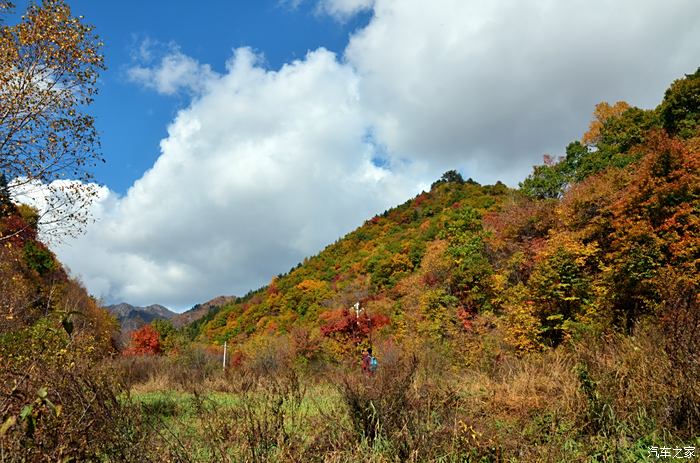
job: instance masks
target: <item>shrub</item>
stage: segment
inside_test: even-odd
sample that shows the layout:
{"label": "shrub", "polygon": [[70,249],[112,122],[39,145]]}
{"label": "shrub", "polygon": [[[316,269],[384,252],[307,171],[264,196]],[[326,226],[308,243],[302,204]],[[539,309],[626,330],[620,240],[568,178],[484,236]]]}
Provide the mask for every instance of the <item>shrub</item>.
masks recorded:
{"label": "shrub", "polygon": [[68,338],[58,324],[46,319],[30,329],[16,331],[11,338],[0,338],[0,403],[0,445],[5,461],[87,461],[102,460],[108,456],[116,461],[136,461],[143,453],[150,433],[142,427],[140,416],[129,404],[118,400],[123,390],[115,380],[116,372],[111,369],[99,367],[91,356],[95,351],[94,346],[86,344],[87,338]]}
{"label": "shrub", "polygon": [[38,242],[34,241],[27,241],[23,249],[23,256],[27,266],[42,275],[46,274],[57,267],[58,265],[53,255],[45,246]]}
{"label": "shrub", "polygon": [[160,334],[149,324],[147,324],[131,333],[131,340],[128,348],[124,351],[124,355],[155,355],[161,353]]}

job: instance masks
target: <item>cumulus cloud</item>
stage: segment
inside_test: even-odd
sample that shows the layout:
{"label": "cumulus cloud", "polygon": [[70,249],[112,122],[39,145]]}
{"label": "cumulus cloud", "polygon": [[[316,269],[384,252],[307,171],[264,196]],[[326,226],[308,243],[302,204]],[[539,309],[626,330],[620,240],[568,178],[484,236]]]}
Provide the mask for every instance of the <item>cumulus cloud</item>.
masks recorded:
{"label": "cumulus cloud", "polygon": [[323,48],[277,70],[264,69],[250,49],[237,49],[221,75],[173,47],[157,58],[147,45],[136,53],[143,62],[128,72],[133,80],[161,93],[191,92],[193,101],[171,123],[156,164],[121,197],[103,188],[94,210],[99,219],[80,240],[59,249],[59,256],[83,277],[89,289],[109,302],[123,300],[142,305],[157,302],[181,308],[220,294],[240,294],[257,287],[382,210],[408,199],[446,170],[455,168],[485,184],[501,179],[515,186],[546,153],[558,154],[586,128],[596,102],[622,99],[645,108],[655,105],[670,81],[695,69],[700,51],[700,4],[696,0],[543,2],[435,0],[428,7],[420,0],[321,0],[318,9],[340,18],[371,7],[374,15],[367,26],[353,34],[341,59]]}
{"label": "cumulus cloud", "polygon": [[219,77],[208,64],[201,64],[196,60],[182,53],[176,45],[169,45],[167,53],[163,54],[159,62],[154,65],[148,65],[153,58],[154,52],[153,48],[157,47],[157,43],[150,39],[145,39],[139,46],[133,55],[143,64],[137,64],[127,69],[127,76],[130,81],[137,83],[165,95],[172,95],[184,90],[193,93],[199,93],[212,81]]}
{"label": "cumulus cloud", "polygon": [[373,20],[352,37],[344,56],[358,73],[362,103],[378,137],[392,153],[414,159],[424,159],[444,168],[460,167],[466,175],[488,183],[500,179],[514,186],[545,153],[559,154],[570,140],[579,138],[589,121],[596,102],[623,99],[634,105],[649,107],[659,102],[668,83],[695,69],[700,51],[700,3],[694,0],[644,1],[639,0],[544,2],[436,0],[428,6],[421,0],[375,0]]}
{"label": "cumulus cloud", "polygon": [[349,67],[339,64],[334,54],[321,48],[275,72],[260,68],[257,57],[248,49],[238,49],[227,65],[227,73],[210,81],[205,91],[175,118],[161,144],[161,154],[155,165],[120,198],[104,190],[97,205],[100,221],[89,228],[88,233],[70,246],[59,248],[60,257],[83,276],[89,289],[111,301],[124,300],[140,304],[156,302],[181,307],[221,294],[242,294],[269,281],[271,276],[284,271],[363,222],[367,218],[403,200],[409,192],[417,193],[419,186],[408,171],[392,172],[371,162],[375,154],[373,144],[367,141],[365,122],[360,111],[356,76]]}
{"label": "cumulus cloud", "polygon": [[362,11],[370,10],[374,4],[375,0],[320,0],[317,5],[317,8],[319,12],[332,16],[340,20],[344,20]]}

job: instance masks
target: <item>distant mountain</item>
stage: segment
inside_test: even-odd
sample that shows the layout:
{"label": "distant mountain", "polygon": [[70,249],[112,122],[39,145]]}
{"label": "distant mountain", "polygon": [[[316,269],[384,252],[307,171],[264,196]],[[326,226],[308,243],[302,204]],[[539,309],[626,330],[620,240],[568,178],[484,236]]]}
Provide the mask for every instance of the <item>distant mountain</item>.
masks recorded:
{"label": "distant mountain", "polygon": [[104,308],[114,315],[115,315],[120,324],[123,335],[139,328],[144,325],[149,323],[157,319],[171,319],[177,315],[176,313],[171,311],[162,305],[155,304],[144,307],[138,307],[127,303],[114,304]]}
{"label": "distant mountain", "polygon": [[177,328],[190,324],[201,319],[206,316],[211,312],[236,301],[238,297],[232,296],[219,296],[204,303],[196,305],[188,311],[178,314],[171,318],[173,325]]}

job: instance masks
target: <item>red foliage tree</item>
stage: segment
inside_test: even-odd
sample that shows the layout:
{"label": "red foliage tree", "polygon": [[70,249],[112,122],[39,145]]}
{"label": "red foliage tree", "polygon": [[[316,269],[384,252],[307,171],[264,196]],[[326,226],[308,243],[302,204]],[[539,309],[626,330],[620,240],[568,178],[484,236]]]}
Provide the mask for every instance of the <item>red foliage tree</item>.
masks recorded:
{"label": "red foliage tree", "polygon": [[375,315],[368,315],[364,312],[358,316],[353,312],[347,309],[340,309],[322,313],[320,317],[326,323],[320,327],[322,335],[335,338],[340,341],[349,341],[357,345],[369,337],[371,332],[389,324],[390,320],[387,316],[379,314]]}
{"label": "red foliage tree", "polygon": [[19,214],[14,214],[0,220],[0,238],[5,239],[5,238],[9,239],[12,244],[16,246],[22,247],[27,241],[36,240],[37,236],[36,229],[27,224],[27,223]]}
{"label": "red foliage tree", "polygon": [[161,353],[160,336],[158,332],[149,324],[148,324],[135,331],[131,335],[131,341],[129,347],[124,351],[124,355],[155,355]]}

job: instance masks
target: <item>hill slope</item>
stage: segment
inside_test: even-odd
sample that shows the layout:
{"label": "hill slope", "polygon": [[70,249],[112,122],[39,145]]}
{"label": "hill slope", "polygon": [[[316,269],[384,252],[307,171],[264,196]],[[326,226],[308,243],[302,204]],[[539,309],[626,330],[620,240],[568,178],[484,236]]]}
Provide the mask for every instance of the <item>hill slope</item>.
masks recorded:
{"label": "hill slope", "polygon": [[[359,300],[369,315],[368,321],[379,324],[400,318],[403,313],[415,312],[413,302],[398,310],[393,304],[407,288],[399,284],[412,277],[424,277],[430,286],[439,280],[449,286],[444,296],[453,298],[464,290],[457,281],[443,282],[443,278],[459,267],[460,252],[478,260],[484,244],[479,218],[490,211],[498,210],[503,202],[515,193],[504,185],[482,186],[470,180],[464,181],[460,175],[453,171],[447,173],[426,192],[403,204],[369,220],[363,225],[290,271],[273,279],[270,284],[223,308],[208,323],[201,325],[200,338],[217,342],[233,338],[241,340],[253,334],[285,332],[295,329],[310,330],[315,337],[320,328],[330,326],[347,315],[347,309]],[[480,301],[467,299],[454,304],[454,312],[466,317],[477,310]],[[447,250],[458,253],[441,269],[427,269],[435,262],[435,256]],[[460,250],[457,235],[470,234],[474,250]],[[411,313],[411,317],[417,318],[419,314]]]}
{"label": "hill slope", "polygon": [[[561,159],[546,158],[515,192],[501,184],[486,186],[463,180],[457,172],[448,172],[425,193],[376,217],[260,289],[228,305],[196,329],[201,340],[218,343],[228,338],[242,345],[255,337],[287,333],[304,338],[304,343],[326,353],[342,353],[376,341],[443,343],[452,351],[461,349],[464,339],[480,322],[499,330],[512,348],[522,351],[539,350],[559,344],[584,332],[631,331],[641,319],[667,311],[697,291],[700,254],[698,215],[700,196],[698,113],[700,71],[673,82],[656,110],[643,110],[620,102],[613,107],[601,102],[584,140],[570,143]],[[349,310],[357,302],[361,303],[362,315]],[[690,299],[681,305],[697,305]]]}

